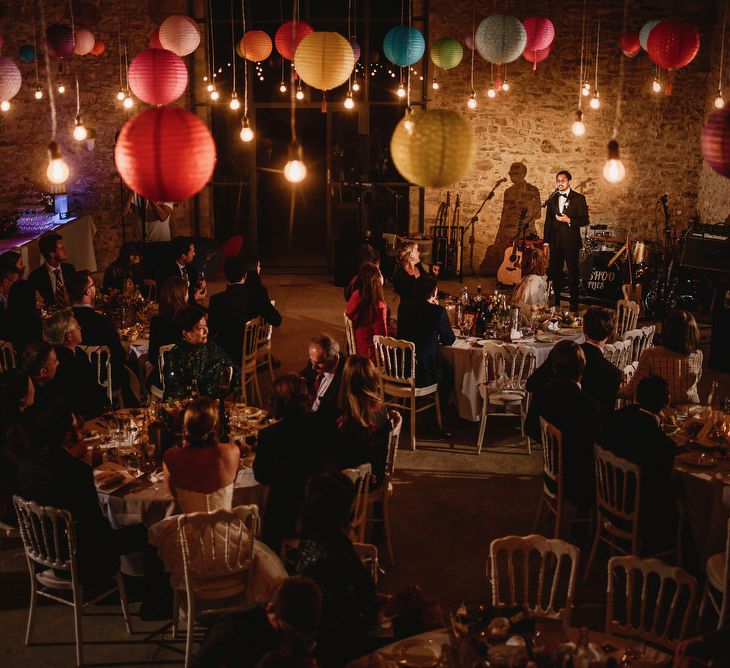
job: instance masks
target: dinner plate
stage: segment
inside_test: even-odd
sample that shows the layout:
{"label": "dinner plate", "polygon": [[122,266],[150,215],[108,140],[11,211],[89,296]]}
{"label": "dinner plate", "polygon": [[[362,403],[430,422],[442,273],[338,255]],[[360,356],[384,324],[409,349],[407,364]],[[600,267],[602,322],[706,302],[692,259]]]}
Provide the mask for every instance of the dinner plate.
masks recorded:
{"label": "dinner plate", "polygon": [[563,338],[560,334],[552,332],[538,332],[537,337],[537,341],[542,342],[550,343],[554,343],[559,341]]}
{"label": "dinner plate", "polygon": [[396,658],[396,663],[400,666],[418,668],[434,668],[439,665],[441,654],[441,648],[431,640],[414,638],[405,640],[401,642],[395,647],[394,654]]}
{"label": "dinner plate", "polygon": [[683,464],[690,466],[702,468],[709,468],[715,466],[718,460],[714,456],[705,454],[706,453],[696,452],[688,452],[677,456],[675,460]]}
{"label": "dinner plate", "polygon": [[578,327],[568,327],[564,328],[560,328],[557,333],[562,336],[574,336],[582,333],[582,328]]}

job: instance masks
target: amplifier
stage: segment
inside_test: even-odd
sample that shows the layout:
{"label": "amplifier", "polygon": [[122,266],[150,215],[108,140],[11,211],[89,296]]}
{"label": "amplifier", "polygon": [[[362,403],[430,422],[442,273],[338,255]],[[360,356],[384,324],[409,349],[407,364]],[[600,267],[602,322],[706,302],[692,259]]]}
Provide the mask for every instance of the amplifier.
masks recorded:
{"label": "amplifier", "polygon": [[730,225],[720,224],[715,225],[705,224],[699,224],[689,227],[685,235],[680,265],[687,267],[720,272],[730,272]]}

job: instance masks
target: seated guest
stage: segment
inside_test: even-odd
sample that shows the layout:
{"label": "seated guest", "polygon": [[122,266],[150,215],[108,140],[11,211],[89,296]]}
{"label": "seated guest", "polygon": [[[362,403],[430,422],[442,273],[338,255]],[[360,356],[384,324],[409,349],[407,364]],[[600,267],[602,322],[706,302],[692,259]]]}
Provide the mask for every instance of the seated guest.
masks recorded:
{"label": "seated guest", "polygon": [[259,442],[253,466],[254,476],[259,483],[270,486],[266,512],[266,520],[263,525],[262,540],[278,553],[282,539],[297,536],[296,525],[306,482],[314,474],[330,467],[333,461],[332,445],[335,433],[312,414],[310,396],[303,378],[293,375],[286,375],[277,378],[274,384],[272,400],[272,417],[279,421],[259,432]]}
{"label": "seated guest", "polygon": [[207,397],[224,398],[224,389],[221,385],[221,379],[226,375],[229,367],[233,369],[231,392],[240,385],[240,372],[225,352],[213,341],[208,341],[208,330],[205,312],[199,306],[188,306],[178,312],[175,321],[182,334],[181,342],[166,355],[165,376],[165,398],[188,398],[197,393]]}
{"label": "seated guest", "polygon": [[15,269],[21,279],[24,275],[25,267],[21,253],[14,251],[9,251],[0,255],[0,268],[8,268]]}
{"label": "seated guest", "polygon": [[383,278],[377,266],[369,263],[364,263],[359,270],[357,278],[357,288],[353,291],[346,308],[346,316],[352,320],[356,347],[356,351],[351,351],[375,361],[375,350],[373,340],[374,335],[387,336],[387,329],[388,311],[383,291]]}
{"label": "seated guest", "polygon": [[340,416],[337,423],[339,438],[337,449],[338,469],[355,467],[364,463],[371,463],[373,474],[378,482],[382,482],[385,470],[388,444],[391,427],[387,411],[379,395],[379,381],[374,365],[366,358],[359,355],[351,355],[346,359],[343,370],[339,399]]}
{"label": "seated guest", "polygon": [[640,522],[639,531],[642,553],[647,555],[669,549],[674,546],[676,536],[677,510],[675,501],[676,491],[672,476],[677,444],[663,432],[660,426],[659,413],[669,402],[669,388],[666,380],[658,376],[649,375],[642,379],[636,390],[637,404],[627,406],[617,412],[608,425],[604,440],[606,447],[620,457],[635,463],[641,468]]}
{"label": "seated guest", "polygon": [[177,313],[188,306],[188,293],[186,281],[179,277],[171,276],[164,281],[159,298],[159,310],[158,315],[153,316],[150,321],[148,358],[148,362],[152,368],[148,381],[148,385],[160,385],[158,361],[160,346],[180,343],[181,334],[176,322]]}
{"label": "seated guest", "polygon": [[523,314],[527,317],[540,306],[548,304],[547,261],[542,251],[534,248],[526,248],[523,253],[522,262],[522,279],[513,292],[510,302],[512,306],[519,306]]}
{"label": "seated guest", "polygon": [[133,296],[137,291],[141,291],[143,280],[142,265],[141,267],[142,254],[139,244],[132,242],[125,242],[121,247],[118,255],[114,262],[106,269],[103,282],[103,291],[112,294],[123,294],[127,296]]}
{"label": "seated guest", "polygon": [[171,243],[172,255],[173,259],[163,264],[159,274],[158,287],[160,291],[166,279],[172,276],[183,278],[188,286],[189,303],[193,304],[204,299],[205,295],[205,280],[199,280],[199,273],[192,263],[196,253],[194,240],[189,237],[175,237]]}
{"label": "seated guest", "polygon": [[66,291],[66,286],[70,277],[76,271],[72,264],[65,262],[68,258],[68,252],[65,247],[61,235],[54,233],[42,236],[38,243],[39,250],[44,259],[44,264],[31,272],[28,276],[29,281],[41,296],[47,308],[52,307],[63,308],[69,305],[69,297]]}
{"label": "seated guest", "polygon": [[63,393],[55,379],[59,364],[55,350],[51,344],[43,341],[28,345],[25,349],[22,358],[22,367],[32,380],[34,387],[34,399],[35,409],[41,411],[61,398]]}
{"label": "seated guest", "polygon": [[341,354],[338,342],[326,333],[311,338],[309,344],[309,365],[299,373],[305,380],[312,399],[311,410],[316,413],[325,421],[333,424],[338,414],[338,406],[337,406],[345,356]]}
{"label": "seated guest", "polygon": [[42,340],[42,320],[38,312],[36,304],[36,291],[29,281],[16,281],[9,289],[5,331],[8,340],[12,342],[17,355],[21,355],[24,349],[28,345]]}
{"label": "seated guest", "polygon": [[7,308],[8,296],[9,289],[16,281],[20,280],[20,274],[15,266],[1,265],[0,263],[0,312],[4,313]]}
{"label": "seated guest", "polygon": [[544,388],[538,390],[533,396],[536,413],[561,430],[563,438],[563,472],[565,497],[578,508],[579,515],[585,517],[595,501],[593,446],[599,441],[601,420],[599,403],[582,390],[580,385],[586,362],[584,353],[579,345],[571,341],[559,341],[551,353],[551,360],[554,376]]}
{"label": "seated guest", "polygon": [[400,300],[398,313],[400,318],[400,307],[405,303],[414,299],[420,301],[421,290],[417,292],[416,287],[421,280],[428,275],[420,259],[418,244],[414,242],[407,242],[400,247],[397,254],[398,262],[393,275],[393,287]]}
{"label": "seated guest", "polygon": [[210,297],[208,323],[212,336],[231,358],[240,361],[242,357],[244,326],[248,321],[260,316],[269,324],[278,327],[281,323],[281,315],[271,303],[265,290],[246,283],[248,272],[256,272],[256,265],[247,265],[241,257],[233,257],[226,260],[224,264],[224,273],[228,282],[226,290]]}
{"label": "seated guest", "polygon": [[620,397],[632,399],[641,380],[648,375],[657,375],[664,378],[669,383],[670,400],[671,404],[700,403],[698,392],[698,385],[702,372],[703,355],[699,347],[700,335],[694,316],[687,311],[679,310],[669,314],[665,320],[661,332],[661,346],[645,349],[641,355],[637,369],[630,382],[620,390]]}
{"label": "seated guest", "polygon": [[295,569],[298,574],[309,577],[319,585],[323,596],[322,619],[317,640],[317,660],[322,668],[345,666],[348,661],[367,653],[369,648],[367,634],[375,625],[380,607],[374,584],[369,574],[355,552],[347,534],[347,528],[354,487],[349,479],[339,471],[316,475],[307,483],[301,517],[302,534]]}
{"label": "seated guest", "polygon": [[315,635],[320,622],[322,606],[322,596],[316,584],[306,577],[289,577],[280,583],[267,603],[261,603],[242,613],[232,613],[219,617],[207,635],[192,663],[193,668],[220,668],[224,666],[243,668],[258,668],[266,655],[271,651],[282,650],[294,656],[305,657],[310,655]]}
{"label": "seated guest", "polygon": [[[92,275],[87,269],[73,273],[68,282],[68,288],[72,303],[73,314],[81,328],[82,339],[81,345],[105,345],[109,347],[111,355],[112,383],[114,388],[128,388],[128,376],[125,365],[126,354],[121,342],[118,332],[111,318],[94,310],[93,306],[96,296],[96,285]],[[125,395],[125,401],[129,400]]]}
{"label": "seated guest", "polygon": [[364,264],[372,264],[380,269],[380,254],[370,243],[363,243],[358,250],[358,258],[359,264],[358,271],[347,284],[344,289],[344,295],[345,301],[349,301],[354,291],[360,287],[358,275]]}
{"label": "seated guest", "polygon": [[439,355],[439,345],[451,345],[456,340],[445,309],[438,304],[436,278],[429,276],[425,276],[415,284],[415,298],[402,303],[399,309],[398,329],[397,338],[413,342],[415,346],[416,363],[415,378],[417,387],[423,387],[439,383],[443,377]]}
{"label": "seated guest", "polygon": [[82,331],[71,309],[63,309],[44,321],[43,327],[44,339],[54,346],[59,365],[56,373],[55,380],[66,399],[70,402],[75,414],[90,419],[97,417],[109,408],[108,398],[104,389],[98,383],[96,367],[92,365],[86,354],[78,347],[82,340]]}

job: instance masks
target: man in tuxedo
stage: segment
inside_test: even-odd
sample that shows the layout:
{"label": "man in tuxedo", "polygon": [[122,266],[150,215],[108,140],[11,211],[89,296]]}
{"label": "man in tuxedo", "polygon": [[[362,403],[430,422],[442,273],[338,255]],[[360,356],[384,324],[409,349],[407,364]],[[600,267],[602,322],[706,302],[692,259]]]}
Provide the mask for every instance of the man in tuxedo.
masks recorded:
{"label": "man in tuxedo", "polygon": [[307,382],[308,388],[313,398],[312,411],[321,416],[323,420],[334,423],[339,414],[338,401],[345,356],[340,353],[339,343],[326,333],[314,336],[310,340],[308,349],[309,355],[309,364],[299,373]]}
{"label": "man in tuxedo", "polygon": [[66,262],[68,258],[68,253],[64,245],[61,235],[55,233],[42,236],[39,240],[39,250],[45,261],[42,265],[29,274],[28,279],[43,299],[47,307],[63,308],[70,304],[67,289],[68,280],[75,270],[74,266]]}
{"label": "man in tuxedo", "polygon": [[563,265],[567,264],[569,277],[570,309],[577,312],[579,305],[579,267],[578,254],[582,244],[580,228],[589,225],[589,214],[585,196],[572,190],[570,186],[572,176],[567,170],[560,170],[556,176],[556,190],[554,195],[549,198],[546,208],[544,231],[545,248],[549,254],[549,264],[548,273],[553,285],[555,306],[560,307],[560,297],[563,286]]}
{"label": "man in tuxedo", "polygon": [[208,325],[211,333],[220,345],[234,361],[241,361],[243,341],[243,332],[246,322],[260,316],[269,324],[278,327],[281,323],[281,316],[269,300],[265,289],[256,287],[246,282],[248,272],[256,272],[256,266],[247,264],[240,256],[226,259],[224,266],[224,273],[228,282],[228,286],[225,291],[212,296],[209,305]]}
{"label": "man in tuxedo", "polygon": [[205,288],[204,281],[199,286],[199,273],[192,263],[196,254],[195,243],[191,237],[175,237],[171,243],[172,256],[174,259],[164,263],[159,274],[158,285],[158,293],[166,279],[171,276],[179,277],[187,282],[189,293],[189,303],[194,304],[205,297]]}
{"label": "man in tuxedo", "polygon": [[581,385],[584,392],[597,401],[601,407],[602,417],[605,423],[612,415],[614,411],[619,387],[621,383],[622,377],[620,370],[613,364],[605,358],[603,350],[608,339],[614,333],[614,312],[602,307],[592,306],[583,315],[583,329],[585,341],[581,346],[586,358],[586,364]]}

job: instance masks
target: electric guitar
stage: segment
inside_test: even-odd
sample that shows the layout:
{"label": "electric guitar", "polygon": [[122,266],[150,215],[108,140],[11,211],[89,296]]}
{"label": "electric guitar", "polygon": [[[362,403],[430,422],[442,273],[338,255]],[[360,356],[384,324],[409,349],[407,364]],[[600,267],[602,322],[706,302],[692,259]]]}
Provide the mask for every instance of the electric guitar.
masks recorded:
{"label": "electric guitar", "polygon": [[525,245],[524,239],[520,245],[520,237],[526,225],[527,208],[521,210],[517,231],[513,240],[513,244],[505,249],[503,259],[497,272],[497,282],[504,285],[516,285],[520,283],[522,279],[522,268],[521,268],[523,252]]}

